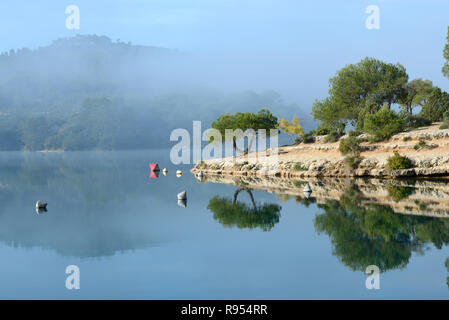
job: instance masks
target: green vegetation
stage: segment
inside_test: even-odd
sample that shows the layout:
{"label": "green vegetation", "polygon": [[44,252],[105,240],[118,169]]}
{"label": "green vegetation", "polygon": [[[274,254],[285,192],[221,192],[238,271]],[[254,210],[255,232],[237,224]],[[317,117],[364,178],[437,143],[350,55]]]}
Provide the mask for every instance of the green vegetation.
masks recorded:
{"label": "green vegetation", "polygon": [[412,129],[430,125],[433,122],[425,118],[420,115],[412,115],[407,112],[403,111],[399,112],[399,116],[402,120],[404,130],[405,129]]}
{"label": "green vegetation", "polygon": [[427,149],[431,149],[437,146],[433,144],[427,144],[425,140],[422,138],[420,138],[417,144],[415,144],[413,148],[416,150]]}
{"label": "green vegetation", "polygon": [[432,92],[427,101],[422,108],[420,115],[425,118],[432,122],[443,121],[445,113],[449,111],[449,94],[443,91],[439,88],[435,88]]}
{"label": "green vegetation", "polygon": [[[98,97],[86,98],[79,107],[72,111],[29,113],[15,112],[2,113],[0,108],[0,150],[41,150],[50,149],[73,150],[115,150],[138,149],[161,147],[168,147],[173,144],[168,138],[171,130],[175,128],[191,128],[193,119],[201,119],[205,124],[211,123],[220,111],[227,108],[231,110],[236,109],[244,102],[250,109],[256,109],[260,103],[276,105],[276,96],[250,93],[230,95],[224,95],[204,92],[196,94],[171,94],[156,96],[140,101],[130,99]],[[178,117],[184,109],[193,110],[188,117]]]}
{"label": "green vegetation", "polygon": [[[164,144],[156,137],[165,130],[159,124],[164,122],[156,115],[138,106],[127,106],[122,99],[113,100],[105,98],[91,98],[85,100],[78,112],[67,115],[60,114],[19,116],[12,115],[0,117],[0,130],[7,133],[0,135],[0,150],[39,150],[52,149],[75,150],[87,150],[100,149],[104,150],[119,149],[131,149],[146,148],[152,146],[160,146]],[[148,130],[152,127],[155,135],[148,135]]]}
{"label": "green vegetation", "polygon": [[[343,66],[329,81],[328,97],[314,102],[312,112],[314,119],[320,121],[317,129],[306,133],[296,116],[290,121],[283,119],[278,120],[268,109],[259,110],[261,106],[268,106],[272,110],[284,110],[286,106],[276,92],[268,91],[258,94],[251,92],[226,95],[210,90],[204,90],[187,93],[168,93],[157,96],[157,92],[172,92],[184,78],[173,76],[157,78],[159,74],[174,75],[186,61],[186,57],[178,51],[114,42],[103,36],[79,36],[56,40],[49,46],[35,50],[23,49],[0,54],[0,69],[4,71],[0,85],[0,100],[0,150],[36,150],[51,149],[74,150],[93,150],[132,149],[170,146],[168,139],[160,139],[173,129],[190,127],[192,119],[201,119],[205,125],[219,130],[224,138],[224,129],[266,129],[269,136],[271,129],[278,128],[290,135],[295,142],[313,143],[316,135],[326,135],[324,142],[337,142],[350,127],[358,133],[369,133],[375,142],[384,140],[401,131],[428,125],[432,122],[445,121],[441,128],[449,128],[449,94],[434,86],[431,80],[417,78],[409,81],[409,77],[404,66],[399,63],[391,63],[368,57],[356,63]],[[449,78],[449,27],[448,40],[443,53],[445,61],[442,71]],[[252,135],[245,150],[237,150],[236,137],[233,138],[234,149],[246,154],[256,135]],[[147,89],[146,83],[158,83],[153,91]],[[46,72],[35,72],[34,68],[23,68],[31,64]],[[419,114],[412,114],[416,107],[422,108]],[[189,117],[182,117],[186,110],[189,110]],[[395,111],[397,106],[401,108],[400,112]],[[167,64],[167,56],[172,63]],[[220,115],[225,110],[230,113]]]}
{"label": "green vegetation", "polygon": [[359,138],[352,136],[348,137],[340,140],[339,149],[339,150],[343,155],[352,154],[359,154],[362,150],[360,143],[361,142]]}
{"label": "green vegetation", "polygon": [[414,114],[413,113],[413,108],[417,106],[421,106],[421,107],[425,104],[426,100],[432,92],[434,88],[431,80],[423,80],[419,78],[409,82],[405,85],[403,94],[400,97],[398,101],[400,105],[404,110],[404,111],[410,115]]}
{"label": "green vegetation", "polygon": [[340,132],[336,131],[332,131],[324,138],[324,142],[329,143],[335,142],[339,141],[340,138],[343,134]]}
{"label": "green vegetation", "polygon": [[385,140],[389,138],[393,135],[399,132],[403,129],[403,120],[394,112],[385,106],[374,114],[368,114],[365,119],[364,128],[365,131],[373,136],[375,141],[380,141]]}
{"label": "green vegetation", "polygon": [[307,167],[303,166],[303,164],[298,162],[296,163],[295,164],[293,168],[296,171],[307,171],[308,169]]}
{"label": "green vegetation", "polygon": [[[355,64],[349,64],[338,71],[329,81],[329,96],[322,100],[316,100],[312,108],[313,119],[321,121],[315,134],[327,134],[326,141],[336,141],[343,135],[347,126],[352,126],[357,132],[370,134],[373,141],[383,141],[395,134],[410,128],[416,128],[429,125],[436,121],[443,121],[444,115],[449,108],[449,94],[434,86],[432,81],[419,78],[410,81],[405,68],[400,64],[387,63],[376,59],[368,57]],[[391,107],[396,103],[403,109],[399,112],[395,112]],[[449,61],[449,40],[445,50],[445,58]],[[420,115],[413,115],[414,107],[421,107]],[[449,62],[445,65],[446,75],[449,75]]]}
{"label": "green vegetation", "polygon": [[442,69],[443,75],[449,78],[449,28],[448,26],[447,42],[444,49],[443,54],[444,60],[445,58],[445,63]]}
{"label": "green vegetation", "polygon": [[395,151],[393,156],[389,157],[387,160],[387,167],[390,171],[402,169],[408,169],[413,167],[413,163],[409,158],[405,156],[401,156],[397,151]]}
{"label": "green vegetation", "polygon": [[417,150],[425,148],[427,145],[425,141],[426,140],[421,139],[420,138],[418,143],[414,145],[414,149]]}
{"label": "green vegetation", "polygon": [[358,129],[362,129],[365,115],[378,111],[382,105],[386,104],[388,109],[403,95],[403,88],[407,82],[408,76],[403,66],[399,64],[391,64],[383,62],[373,58],[366,58],[356,64],[350,64],[339,70],[335,76],[330,79],[329,97],[321,101],[316,101],[313,107],[313,115],[316,120],[320,120],[322,126],[327,128],[331,131],[349,123]]}
{"label": "green vegetation", "polygon": [[[323,127],[320,125],[317,127],[318,128],[309,132],[316,136],[328,135],[330,132],[328,128]],[[344,127],[343,130],[344,132]]]}
{"label": "green vegetation", "polygon": [[339,151],[345,156],[344,161],[346,165],[349,170],[357,168],[360,163],[363,159],[360,155],[362,148],[360,144],[361,140],[352,134],[351,133],[348,137],[340,140]]}
{"label": "green vegetation", "polygon": [[[257,135],[259,129],[266,129],[266,136],[270,136],[270,129],[277,129],[278,125],[278,120],[268,109],[261,109],[257,114],[249,112],[246,113],[238,112],[233,115],[229,114],[222,114],[212,123],[212,127],[220,132],[223,142],[227,138],[232,138],[233,142],[233,146],[236,151],[246,154],[251,147],[253,140]],[[250,140],[246,149],[242,151],[237,148],[236,140],[239,138],[243,138],[246,130],[255,130],[251,136]],[[226,129],[241,130],[241,135],[237,133],[231,137],[226,137]]]}
{"label": "green vegetation", "polygon": [[[348,132],[348,136],[351,137],[356,137],[360,136],[363,132],[358,130],[351,130]],[[361,140],[360,138],[359,140]]]}
{"label": "green vegetation", "polygon": [[443,123],[440,127],[440,129],[448,129],[449,127],[449,111],[446,111],[443,118]]}
{"label": "green vegetation", "polygon": [[356,169],[359,165],[363,159],[364,158],[359,155],[361,154],[349,154],[351,155],[347,155],[344,159],[344,161],[348,169]]}
{"label": "green vegetation", "polygon": [[[186,81],[185,66],[192,62],[188,56],[178,51],[111,41],[108,37],[80,35],[74,37],[56,40],[50,45],[33,50],[22,49],[0,54],[0,69],[2,73],[0,84],[0,150],[35,150],[52,149],[75,150],[94,150],[164,148],[174,145],[169,139],[171,131],[176,128],[192,128],[192,120],[201,119],[203,129],[210,127],[211,123],[225,110],[230,113],[243,112],[256,112],[264,105],[285,115],[291,111],[300,112],[298,106],[285,104],[275,91],[252,92],[248,91],[225,94],[196,83],[189,83],[189,89],[184,91]],[[199,77],[189,77],[189,81],[203,81]]]}
{"label": "green vegetation", "polygon": [[300,137],[300,141],[306,144],[310,143],[314,143],[315,141],[315,137],[313,133],[314,132],[308,132],[310,133],[305,133]]}

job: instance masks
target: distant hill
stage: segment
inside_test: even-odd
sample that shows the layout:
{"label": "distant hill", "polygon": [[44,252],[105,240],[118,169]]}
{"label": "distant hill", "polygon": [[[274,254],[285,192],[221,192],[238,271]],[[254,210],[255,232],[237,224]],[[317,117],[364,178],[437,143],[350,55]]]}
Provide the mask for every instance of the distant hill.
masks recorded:
{"label": "distant hill", "polygon": [[25,48],[0,54],[0,69],[2,73],[0,79],[0,110],[23,108],[35,111],[48,111],[73,109],[80,106],[84,99],[93,95],[121,95],[145,96],[151,93],[156,94],[164,88],[168,90],[175,79],[170,77],[174,72],[176,67],[185,62],[187,55],[178,51],[155,47],[139,46],[121,42],[112,42],[107,36],[83,35],[78,35],[74,37],[55,40],[51,45],[33,50]]}
{"label": "distant hill", "polygon": [[114,149],[131,149],[172,146],[169,140],[170,131],[176,128],[192,129],[192,120],[202,120],[204,131],[217,116],[223,113],[252,112],[268,107],[276,116],[295,113],[301,117],[301,111],[295,104],[287,105],[275,91],[225,93],[205,86],[195,58],[188,54],[175,50],[111,41],[107,36],[79,35],[74,37],[55,40],[51,45],[32,50],[27,49],[13,50],[0,56],[0,150],[32,150],[55,149],[71,150]]}

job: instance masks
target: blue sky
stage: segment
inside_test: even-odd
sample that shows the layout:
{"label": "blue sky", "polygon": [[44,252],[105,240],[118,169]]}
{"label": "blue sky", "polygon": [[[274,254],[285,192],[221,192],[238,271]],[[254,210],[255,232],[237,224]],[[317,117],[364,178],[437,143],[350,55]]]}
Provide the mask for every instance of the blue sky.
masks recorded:
{"label": "blue sky", "polygon": [[[248,89],[275,89],[287,98],[304,104],[307,110],[315,98],[326,96],[329,77],[346,64],[356,62],[366,56],[371,56],[390,62],[400,62],[406,67],[411,78],[418,77],[430,79],[445,90],[449,90],[449,80],[442,76],[441,69],[443,63],[442,52],[449,23],[449,1],[445,0],[316,0],[312,1],[268,0],[96,0],[75,0],[65,1],[43,0],[36,1],[17,0],[0,2],[0,51],[24,47],[34,48],[48,44],[56,38],[79,34],[97,34],[135,44],[151,45],[177,49],[217,59],[225,65],[234,65],[242,84],[247,84]],[[72,4],[78,5],[81,12],[81,29],[74,31],[65,28],[65,8]],[[368,5],[377,5],[380,9],[380,30],[369,30],[364,26],[367,15],[364,11]]]}

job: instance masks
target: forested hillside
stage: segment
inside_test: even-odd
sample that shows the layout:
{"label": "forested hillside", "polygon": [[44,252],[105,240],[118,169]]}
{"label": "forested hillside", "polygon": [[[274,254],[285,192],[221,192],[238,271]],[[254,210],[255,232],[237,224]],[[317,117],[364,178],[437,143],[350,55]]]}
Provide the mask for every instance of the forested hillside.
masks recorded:
{"label": "forested hillside", "polygon": [[168,49],[136,45],[112,40],[104,36],[79,36],[56,40],[51,45],[33,50],[25,48],[0,54],[0,150],[29,150],[60,149],[64,150],[123,149],[133,149],[170,146],[169,135],[173,128],[191,128],[193,120],[202,120],[204,130],[221,112],[254,111],[267,107],[277,113],[299,112],[297,105],[286,105],[275,91],[254,92],[242,90],[236,93],[224,93],[204,85],[191,55]]}

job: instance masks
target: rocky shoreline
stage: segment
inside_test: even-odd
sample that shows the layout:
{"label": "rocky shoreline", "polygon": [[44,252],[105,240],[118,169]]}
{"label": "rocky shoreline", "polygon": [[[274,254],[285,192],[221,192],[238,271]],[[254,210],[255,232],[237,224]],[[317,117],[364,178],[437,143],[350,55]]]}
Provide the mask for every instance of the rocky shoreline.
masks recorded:
{"label": "rocky shoreline", "polygon": [[[358,191],[359,206],[376,205],[389,206],[395,213],[440,218],[449,218],[449,179],[395,179],[391,180],[371,178],[372,179],[358,178],[322,178],[290,179],[275,177],[234,176],[208,175],[203,178],[202,182],[215,183],[222,183],[234,185],[239,188],[245,188],[249,190],[260,190],[275,194],[282,202],[292,199],[297,202],[324,204],[329,201],[340,201],[345,194],[351,194],[354,198],[354,190]],[[307,183],[313,192],[307,194],[302,190]]]}
{"label": "rocky shoreline", "polygon": [[[440,124],[436,123],[431,126],[397,134],[387,141],[378,143],[363,142],[361,155],[362,159],[356,169],[349,169],[343,156],[338,150],[339,142],[325,143],[323,136],[317,138],[314,143],[293,145],[280,147],[275,150],[269,148],[266,152],[250,153],[244,156],[208,160],[197,163],[191,172],[196,174],[201,171],[205,174],[237,176],[257,176],[262,177],[266,176],[290,178],[319,177],[374,177],[378,178],[391,177],[444,177],[449,176],[449,129],[439,129]],[[390,171],[387,167],[387,159],[392,156],[395,151],[410,158],[414,168]],[[269,156],[276,150],[278,156]]]}

